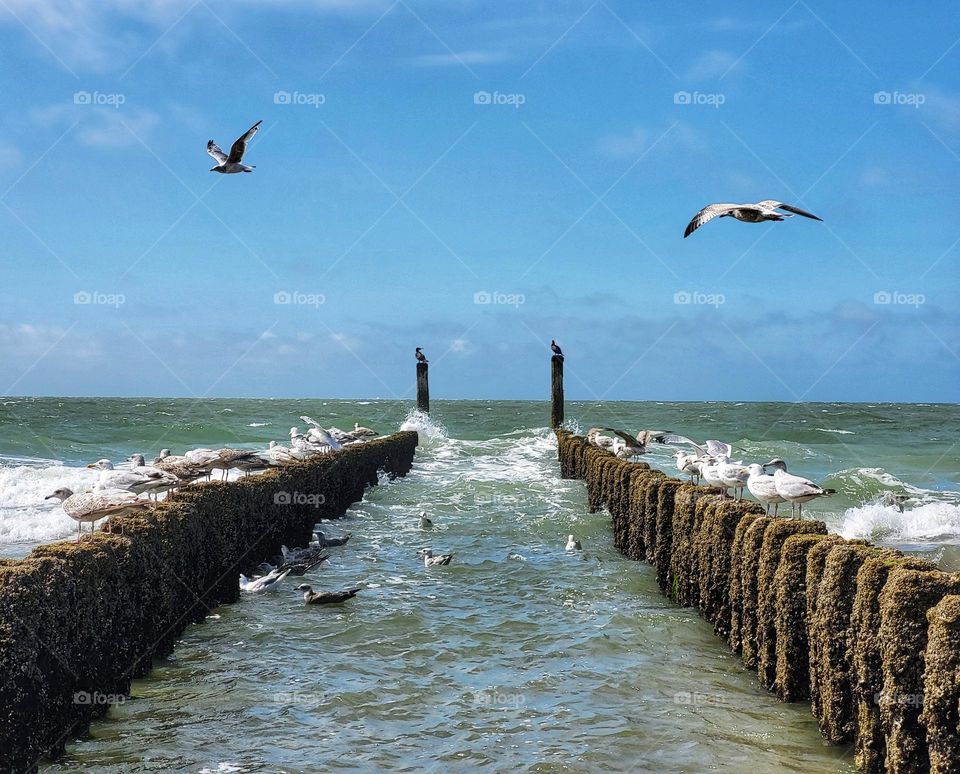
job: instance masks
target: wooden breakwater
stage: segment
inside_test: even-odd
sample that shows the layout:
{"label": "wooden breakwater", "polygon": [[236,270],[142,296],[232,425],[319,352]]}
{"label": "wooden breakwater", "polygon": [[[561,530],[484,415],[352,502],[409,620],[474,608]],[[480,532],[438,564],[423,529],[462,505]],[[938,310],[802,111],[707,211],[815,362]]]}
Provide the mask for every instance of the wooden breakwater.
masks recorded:
{"label": "wooden breakwater", "polygon": [[109,528],[81,541],[40,546],[23,560],[0,561],[0,771],[33,771],[41,758],[60,755],[66,742],[128,694],[132,680],[149,672],[154,658],[168,655],[187,624],[201,621],[215,606],[239,599],[238,574],[279,553],[281,544],[305,546],[318,519],[341,517],[351,504],[360,500],[367,485],[377,485],[380,470],[393,477],[405,475],[411,468],[417,442],[416,432],[405,432],[346,448],[338,454],[278,468],[229,483],[213,482],[188,486],[143,515],[112,519]]}
{"label": "wooden breakwater", "polygon": [[586,481],[589,509],[609,511],[616,548],[629,557],[653,564],[660,589],[680,605],[694,607],[757,675],[761,684],[784,701],[809,701],[823,737],[833,744],[851,745],[856,764],[866,772],[960,774],[960,575],[941,572],[930,562],[861,541],[828,534],[824,522],[768,517],[756,502],[721,500],[717,489],[684,483],[642,463],[628,463],[566,431],[557,430],[561,476]]}

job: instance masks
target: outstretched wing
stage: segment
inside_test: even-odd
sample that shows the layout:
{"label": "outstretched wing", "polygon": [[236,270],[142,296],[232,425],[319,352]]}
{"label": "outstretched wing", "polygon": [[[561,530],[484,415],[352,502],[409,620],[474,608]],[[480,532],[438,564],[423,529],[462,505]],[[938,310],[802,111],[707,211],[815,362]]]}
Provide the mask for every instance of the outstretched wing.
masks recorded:
{"label": "outstretched wing", "polygon": [[227,162],[230,163],[240,163],[245,152],[247,144],[257,132],[262,122],[262,119],[253,125],[245,134],[236,140],[231,149]]}
{"label": "outstretched wing", "polygon": [[613,433],[623,440],[624,440],[627,445],[632,447],[637,445],[637,439],[623,431],[607,427],[602,429]]}
{"label": "outstretched wing", "polygon": [[728,203],[715,203],[707,206],[697,213],[687,226],[683,238],[687,237],[700,227],[715,218],[736,209],[739,205]]}
{"label": "outstretched wing", "polygon": [[207,146],[207,153],[217,161],[218,165],[223,165],[227,160],[227,156],[223,151],[213,140],[209,140]]}
{"label": "outstretched wing", "polygon": [[700,445],[685,436],[674,434],[665,434],[659,439],[657,439],[659,443],[667,445],[689,445],[696,449],[702,455],[706,454],[706,450]]}
{"label": "outstretched wing", "polygon": [[727,443],[715,440],[707,440],[705,444],[708,452],[711,456],[725,456],[730,457],[733,450],[731,445]]}
{"label": "outstretched wing", "polygon": [[822,219],[813,214],[791,205],[774,200],[765,200],[757,203],[758,207],[763,207],[771,209],[780,209],[798,215],[823,222]]}

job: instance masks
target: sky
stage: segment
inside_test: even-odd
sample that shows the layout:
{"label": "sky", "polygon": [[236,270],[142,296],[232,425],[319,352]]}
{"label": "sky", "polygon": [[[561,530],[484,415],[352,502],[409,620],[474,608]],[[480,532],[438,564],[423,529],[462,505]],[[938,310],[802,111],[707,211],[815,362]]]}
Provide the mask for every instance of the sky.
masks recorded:
{"label": "sky", "polygon": [[[960,220],[960,20],[951,1],[931,1],[919,15],[907,4],[862,5],[779,0],[741,8],[617,0],[526,2],[438,0],[4,0],[0,4],[0,95],[4,104],[0,151],[0,386],[5,394],[411,398],[415,391],[414,346],[430,357],[432,398],[547,399],[551,338],[565,349],[567,398],[585,400],[957,401],[960,382]],[[824,218],[756,224],[717,219],[684,240],[685,225],[707,202],[790,202]],[[216,175],[204,148],[211,137],[224,148],[260,118],[264,123],[246,152],[253,174]]]}

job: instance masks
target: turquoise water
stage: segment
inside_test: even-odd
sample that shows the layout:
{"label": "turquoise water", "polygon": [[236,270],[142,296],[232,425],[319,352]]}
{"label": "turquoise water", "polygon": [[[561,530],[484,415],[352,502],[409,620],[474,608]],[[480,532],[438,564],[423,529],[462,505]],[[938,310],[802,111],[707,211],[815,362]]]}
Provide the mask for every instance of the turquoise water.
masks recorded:
{"label": "turquoise water", "polygon": [[[337,609],[306,609],[292,585],[212,611],[208,620],[185,631],[173,657],[134,685],[131,699],[115,708],[46,770],[137,771],[583,771],[853,771],[849,749],[824,747],[807,705],[783,705],[763,691],[692,610],[676,608],[660,595],[649,566],[625,560],[613,549],[607,515],[586,513],[583,483],[560,480],[546,404],[521,402],[436,402],[431,422],[413,421],[423,435],[415,467],[409,477],[368,491],[368,497],[327,530],[355,534],[310,580],[323,589],[362,585],[359,597]],[[780,455],[797,471],[840,489],[839,495],[810,509],[838,530],[867,529],[890,544],[907,545],[949,563],[957,536],[957,464],[952,450],[960,419],[954,406],[874,406],[755,404],[573,404],[566,408],[571,424],[658,428],[729,441],[744,449],[745,460]],[[85,475],[83,463],[104,456],[119,459],[136,450],[152,455],[161,447],[236,445],[259,447],[284,437],[301,413],[344,428],[357,421],[386,433],[400,427],[410,411],[407,404],[372,401],[182,401],[142,400],[23,400],[5,407],[0,486],[0,529],[24,538],[5,541],[4,550],[13,556],[62,529],[53,509],[20,501],[56,480]],[[418,548],[455,553],[453,566],[426,570],[415,556]],[[884,490],[908,493],[912,500],[903,516],[876,503]],[[585,549],[577,555],[562,550],[568,532],[577,535]],[[437,526],[428,533],[416,528],[418,512],[426,509]],[[668,451],[651,454],[654,464],[670,465]]]}

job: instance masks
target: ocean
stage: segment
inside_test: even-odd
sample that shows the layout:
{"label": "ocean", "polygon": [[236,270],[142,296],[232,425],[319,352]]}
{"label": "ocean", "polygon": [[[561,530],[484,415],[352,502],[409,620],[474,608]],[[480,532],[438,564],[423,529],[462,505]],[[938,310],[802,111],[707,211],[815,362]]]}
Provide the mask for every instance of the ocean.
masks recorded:
{"label": "ocean", "polygon": [[[659,593],[651,567],[624,559],[614,550],[606,513],[588,514],[583,483],[560,480],[546,402],[434,401],[430,419],[411,412],[409,403],[392,401],[12,398],[0,405],[0,555],[24,556],[34,545],[75,535],[75,524],[42,498],[57,486],[81,487],[95,480],[87,462],[203,446],[265,447],[269,440],[283,441],[302,414],[347,430],[356,421],[386,434],[401,427],[421,431],[421,445],[411,475],[369,490],[366,498],[326,531],[354,534],[310,580],[322,589],[361,585],[359,597],[337,609],[306,608],[292,583],[269,595],[245,597],[186,630],[174,654],[133,686],[132,697],[116,707],[46,770],[251,772],[258,771],[580,771],[853,771],[850,749],[825,747],[806,704],[784,705],[765,692],[693,610],[677,608]],[[568,426],[581,431],[593,425],[657,429],[731,442],[746,462],[783,457],[792,471],[839,490],[836,496],[807,504],[804,515],[824,519],[832,531],[918,552],[953,570],[960,566],[960,476],[955,441],[960,430],[960,407],[949,405],[718,403],[567,403]],[[456,554],[451,567],[426,570],[415,554],[422,546]],[[885,491],[909,496],[905,514],[880,502]],[[673,471],[671,449],[653,449],[647,461]],[[581,539],[583,552],[563,551],[569,532]],[[416,527],[421,510],[436,523],[429,533]]]}

